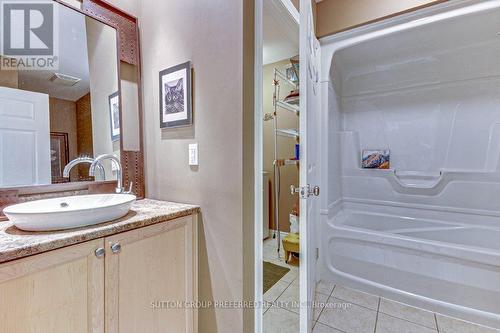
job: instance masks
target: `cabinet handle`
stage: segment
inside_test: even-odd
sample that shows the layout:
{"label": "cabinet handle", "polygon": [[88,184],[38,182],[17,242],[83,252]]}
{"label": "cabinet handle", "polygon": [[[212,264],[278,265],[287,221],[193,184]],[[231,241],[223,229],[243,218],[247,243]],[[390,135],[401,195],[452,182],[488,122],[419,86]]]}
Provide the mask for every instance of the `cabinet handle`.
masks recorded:
{"label": "cabinet handle", "polygon": [[105,253],[105,249],[101,247],[100,247],[95,250],[95,255],[97,258],[101,258],[104,257]]}
{"label": "cabinet handle", "polygon": [[121,250],[121,244],[119,243],[115,243],[111,245],[111,249],[112,253],[116,254],[120,252]]}

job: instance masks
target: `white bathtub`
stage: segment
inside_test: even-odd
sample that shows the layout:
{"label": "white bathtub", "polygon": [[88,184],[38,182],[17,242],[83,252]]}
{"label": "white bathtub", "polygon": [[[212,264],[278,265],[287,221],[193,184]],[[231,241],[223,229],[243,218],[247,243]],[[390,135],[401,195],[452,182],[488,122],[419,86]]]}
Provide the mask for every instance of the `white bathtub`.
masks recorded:
{"label": "white bathtub", "polygon": [[[447,220],[437,220],[426,216],[415,218],[404,217],[401,209],[395,214],[361,211],[344,208],[323,226],[323,251],[327,252],[323,258],[326,268],[325,279],[437,312],[494,327],[500,328],[500,228],[467,224],[467,217],[462,214],[455,222],[450,222],[450,216],[446,216]],[[475,216],[470,216],[472,222]]]}

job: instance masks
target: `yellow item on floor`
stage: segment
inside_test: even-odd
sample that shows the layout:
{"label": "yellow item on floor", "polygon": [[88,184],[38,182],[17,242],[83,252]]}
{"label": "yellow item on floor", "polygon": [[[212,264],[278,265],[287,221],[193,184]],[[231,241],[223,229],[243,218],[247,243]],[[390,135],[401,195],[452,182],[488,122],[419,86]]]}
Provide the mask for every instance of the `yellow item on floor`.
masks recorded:
{"label": "yellow item on floor", "polygon": [[289,234],[283,238],[282,242],[285,253],[285,260],[288,264],[289,259],[293,252],[298,254],[300,249],[300,238],[298,233],[291,233]]}

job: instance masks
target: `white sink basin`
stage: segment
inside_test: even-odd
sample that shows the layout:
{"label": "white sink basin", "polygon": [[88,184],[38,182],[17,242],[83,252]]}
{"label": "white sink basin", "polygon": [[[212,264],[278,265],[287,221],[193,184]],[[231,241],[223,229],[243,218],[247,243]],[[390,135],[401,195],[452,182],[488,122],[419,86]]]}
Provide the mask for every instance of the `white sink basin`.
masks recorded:
{"label": "white sink basin", "polygon": [[28,231],[42,231],[59,230],[91,225],[114,220],[125,216],[129,211],[136,199],[135,195],[127,194],[99,194],[93,195],[73,196],[58,198],[40,200],[18,204],[4,208],[3,212],[17,228]]}

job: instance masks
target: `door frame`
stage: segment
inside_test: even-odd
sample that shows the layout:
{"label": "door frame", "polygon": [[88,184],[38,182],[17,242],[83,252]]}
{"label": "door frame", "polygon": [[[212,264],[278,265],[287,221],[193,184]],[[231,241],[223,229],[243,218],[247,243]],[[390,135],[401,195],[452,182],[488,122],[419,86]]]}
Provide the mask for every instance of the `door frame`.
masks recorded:
{"label": "door frame", "polygon": [[[263,119],[264,117],[263,108],[263,15],[264,1],[271,1],[269,0],[254,0],[254,168],[255,172],[254,183],[254,240],[254,298],[255,302],[254,321],[254,333],[263,333],[263,234],[262,230],[263,218],[263,196],[262,192],[263,184]],[[293,5],[290,0],[280,0],[286,9],[291,9]],[[300,19],[296,15],[290,14],[296,20]]]}
{"label": "door frame", "polygon": [[263,234],[262,230],[263,218],[263,195],[262,191],[263,183],[263,113],[263,0],[255,0],[254,17],[254,106],[254,176],[254,220],[255,222],[254,229],[254,299],[256,304],[254,314],[254,333],[263,333]]}

